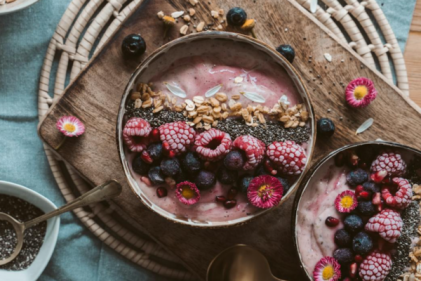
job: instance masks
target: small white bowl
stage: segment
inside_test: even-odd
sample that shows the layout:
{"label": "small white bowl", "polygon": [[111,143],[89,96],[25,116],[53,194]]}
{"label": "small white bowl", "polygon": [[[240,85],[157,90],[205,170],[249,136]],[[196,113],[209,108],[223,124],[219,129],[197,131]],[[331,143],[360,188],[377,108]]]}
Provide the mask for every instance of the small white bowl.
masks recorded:
{"label": "small white bowl", "polygon": [[15,2],[9,3],[2,5],[0,5],[0,15],[12,13],[26,8],[39,1],[37,0],[16,0]]}
{"label": "small white bowl", "polygon": [[[18,271],[9,271],[0,269],[0,281],[36,281],[41,274],[50,260],[56,244],[59,231],[60,219],[59,217],[55,217],[48,220],[46,232],[43,243],[38,254],[32,264],[27,269]],[[58,208],[50,200],[39,194],[23,186],[4,181],[0,181],[0,194],[18,197],[34,205],[46,213],[54,210]]]}

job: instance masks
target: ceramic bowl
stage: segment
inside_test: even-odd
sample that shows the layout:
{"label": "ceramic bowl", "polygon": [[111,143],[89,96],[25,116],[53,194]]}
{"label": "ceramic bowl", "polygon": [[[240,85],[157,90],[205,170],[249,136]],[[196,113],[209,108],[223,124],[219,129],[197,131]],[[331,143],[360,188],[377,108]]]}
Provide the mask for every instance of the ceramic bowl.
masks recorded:
{"label": "ceramic bowl", "polygon": [[2,5],[0,5],[0,15],[12,13],[26,8],[39,1],[37,0],[17,0],[14,2]]}
{"label": "ceramic bowl", "polygon": [[[154,204],[142,190],[139,185],[131,174],[128,161],[125,156],[122,138],[122,131],[124,120],[125,106],[129,95],[136,84],[140,82],[148,81],[156,75],[161,73],[176,61],[181,58],[193,56],[199,56],[220,50],[225,55],[224,59],[230,66],[230,54],[235,52],[243,54],[250,52],[257,52],[251,54],[257,54],[262,55],[262,63],[268,62],[275,63],[276,67],[280,67],[285,70],[302,101],[308,110],[310,115],[309,121],[311,132],[311,137],[308,143],[307,154],[310,163],[315,140],[315,124],[314,115],[307,89],[306,89],[300,76],[292,65],[281,55],[271,47],[264,43],[247,36],[234,33],[216,31],[191,34],[172,41],[156,50],[147,58],[142,62],[132,76],[126,87],[121,103],[118,116],[117,131],[118,148],[122,164],[129,184],[132,190],[146,206],[168,219],[172,221],[188,225],[202,227],[213,227],[228,226],[243,223],[273,209],[262,210],[250,215],[240,218],[227,221],[207,220],[199,220],[187,219],[167,211]],[[281,204],[287,199],[301,180],[304,174],[303,172],[298,180],[293,184],[288,192],[283,198],[280,203]],[[231,62],[235,66],[235,61]]]}
{"label": "ceramic bowl", "polygon": [[[43,243],[38,254],[32,264],[27,269],[18,271],[9,271],[0,269],[0,281],[33,281],[37,280],[50,260],[56,244],[59,231],[60,217],[55,217],[48,220],[46,232]],[[4,181],[0,181],[0,194],[8,195],[20,198],[32,204],[41,209],[45,213],[53,211],[58,208],[52,202],[40,194],[20,185]]]}
{"label": "ceramic bowl", "polygon": [[[295,247],[299,257],[300,265],[303,269],[308,280],[313,280],[312,277],[313,268],[307,268],[305,265],[304,259],[311,259],[315,264],[321,257],[317,257],[309,255],[304,255],[300,250],[300,242],[304,244],[303,239],[299,239],[299,233],[312,233],[313,229],[302,228],[298,226],[300,219],[300,211],[303,209],[309,209],[304,207],[306,202],[316,202],[317,198],[310,192],[312,187],[329,173],[329,167],[335,166],[335,156],[342,152],[343,152],[364,147],[367,148],[367,146],[378,151],[384,149],[389,149],[398,150],[407,164],[409,164],[409,160],[414,156],[418,156],[421,157],[421,151],[397,143],[381,141],[369,141],[345,146],[334,151],[329,154],[312,167],[310,171],[306,174],[305,178],[299,188],[298,188],[294,203],[292,222],[292,227],[294,235],[294,239]],[[317,229],[317,223],[319,222],[313,220],[312,223]],[[303,213],[301,219],[309,216],[305,213]],[[324,242],[322,247],[330,247],[328,244]],[[329,193],[328,189],[322,196],[327,196]],[[332,247],[334,248],[333,236],[331,239]],[[309,248],[305,245],[301,245],[304,248]],[[323,218],[323,227],[325,227]],[[339,186],[337,183],[335,186]],[[329,255],[326,252],[325,255]],[[322,240],[325,241],[327,238]]]}

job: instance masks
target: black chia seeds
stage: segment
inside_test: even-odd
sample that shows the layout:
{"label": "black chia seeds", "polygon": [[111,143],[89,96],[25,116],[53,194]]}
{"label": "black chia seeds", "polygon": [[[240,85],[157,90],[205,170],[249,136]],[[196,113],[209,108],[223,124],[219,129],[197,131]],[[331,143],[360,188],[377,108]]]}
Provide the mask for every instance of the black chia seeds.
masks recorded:
{"label": "black chia seeds", "polygon": [[144,119],[149,122],[152,127],[158,127],[166,123],[181,121],[188,121],[188,119],[180,112],[166,110],[162,110],[157,113],[153,113],[153,108],[151,107],[145,109],[141,108],[137,109],[133,107],[135,103],[129,103],[126,107],[126,114],[125,116],[129,119],[133,117],[139,117]]}
{"label": "black chia seeds", "polygon": [[[19,254],[13,261],[0,267],[2,269],[16,271],[26,269],[31,265],[38,253],[43,243],[47,225],[45,221],[26,230],[24,234],[24,241],[21,252]],[[45,213],[28,202],[16,197],[7,195],[0,195],[0,212],[2,212],[10,215],[20,222],[28,221]],[[9,223],[4,221],[0,221],[0,260],[9,257],[13,251],[17,242],[17,237],[12,225]]]}

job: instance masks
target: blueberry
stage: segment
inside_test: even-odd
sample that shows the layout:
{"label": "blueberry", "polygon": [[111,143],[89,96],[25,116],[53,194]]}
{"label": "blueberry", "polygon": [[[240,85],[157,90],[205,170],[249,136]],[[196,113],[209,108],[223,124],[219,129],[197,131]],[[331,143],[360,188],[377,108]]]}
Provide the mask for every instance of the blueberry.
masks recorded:
{"label": "blueberry", "polygon": [[364,228],[364,224],[362,220],[359,216],[353,214],[348,216],[344,219],[344,225],[346,230],[352,234],[356,233]]}
{"label": "blueberry", "polygon": [[242,152],[241,152],[237,150],[233,150],[226,155],[224,159],[224,164],[227,169],[232,170],[238,170],[242,168],[245,162],[245,158]]}
{"label": "blueberry", "polygon": [[367,181],[368,181],[368,173],[365,171],[361,169],[357,169],[353,171],[352,171],[348,174],[346,178],[347,182],[350,186],[354,187]]}
{"label": "blueberry", "polygon": [[364,191],[366,191],[370,193],[371,194],[375,193],[380,192],[380,186],[377,184],[373,182],[366,182],[362,184]]}
{"label": "blueberry", "polygon": [[176,175],[181,171],[180,164],[177,158],[167,158],[162,160],[160,165],[162,172],[164,175],[172,177]]}
{"label": "blueberry", "polygon": [[131,34],[124,38],[122,44],[122,51],[124,55],[132,57],[141,55],[145,52],[146,48],[146,44],[143,38],[139,35],[135,34]]}
{"label": "blueberry", "polygon": [[354,260],[354,256],[351,249],[347,248],[339,248],[334,251],[333,256],[340,264],[344,265],[352,263]]}
{"label": "blueberry", "polygon": [[363,256],[368,254],[373,248],[373,241],[372,239],[367,233],[363,232],[359,232],[354,236],[353,241],[353,250],[356,254],[363,255]]}
{"label": "blueberry", "polygon": [[234,26],[240,26],[244,24],[247,18],[247,14],[244,10],[244,9],[238,7],[234,7],[229,10],[226,16],[228,24]]}
{"label": "blueberry", "polygon": [[335,126],[332,120],[328,118],[322,118],[318,120],[317,125],[317,133],[321,136],[325,137],[329,137],[333,135],[335,131]]}
{"label": "blueberry", "polygon": [[295,56],[295,52],[292,46],[284,44],[277,47],[276,50],[282,55],[291,63],[293,63]]}
{"label": "blueberry", "polygon": [[283,187],[283,195],[287,193],[287,192],[290,188],[290,186],[287,179],[279,177],[276,178],[279,180]]}
{"label": "blueberry", "polygon": [[191,152],[188,152],[184,157],[182,160],[182,165],[185,172],[191,174],[197,174],[201,169],[201,162],[198,156]]}
{"label": "blueberry", "polygon": [[342,247],[346,247],[351,246],[351,244],[352,238],[349,232],[344,229],[341,229],[337,230],[334,237],[334,241],[337,246]]}
{"label": "blueberry", "polygon": [[140,175],[146,175],[148,172],[150,168],[150,165],[146,163],[141,159],[140,154],[139,154],[137,155],[136,155],[132,162],[132,168],[134,172]]}
{"label": "blueberry", "polygon": [[253,179],[253,177],[249,176],[244,176],[246,177],[242,177],[238,182],[238,187],[240,191],[246,194],[247,192],[248,187],[250,183]]}
{"label": "blueberry", "polygon": [[219,168],[217,174],[217,178],[221,184],[232,184],[236,182],[238,175],[236,171],[229,170],[223,166]]}
{"label": "blueberry", "polygon": [[199,190],[205,190],[209,189],[214,186],[216,182],[216,178],[213,172],[203,170],[199,172],[195,179],[195,183]]}
{"label": "blueberry", "polygon": [[151,184],[158,185],[163,184],[165,183],[164,176],[162,172],[160,167],[158,166],[154,166],[156,167],[153,167],[149,170],[148,175],[149,180],[153,183]]}
{"label": "blueberry", "polygon": [[157,162],[162,159],[163,153],[163,147],[161,143],[152,143],[147,147],[147,151],[149,155],[153,160],[155,162]]}
{"label": "blueberry", "polygon": [[371,217],[372,215],[376,214],[376,206],[370,201],[364,201],[360,200],[358,203],[356,210],[359,214],[363,216],[367,216]]}

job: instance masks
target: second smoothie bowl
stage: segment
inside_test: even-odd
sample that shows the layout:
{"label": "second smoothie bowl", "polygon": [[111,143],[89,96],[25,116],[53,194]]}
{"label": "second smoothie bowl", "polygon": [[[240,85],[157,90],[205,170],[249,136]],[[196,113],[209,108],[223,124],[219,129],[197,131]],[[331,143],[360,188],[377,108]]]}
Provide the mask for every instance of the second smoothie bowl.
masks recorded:
{"label": "second smoothie bowl", "polygon": [[185,224],[203,227],[227,226],[244,222],[280,205],[286,200],[301,180],[309,164],[315,141],[314,116],[307,91],[294,67],[273,49],[261,42],[238,34],[223,32],[208,32],[189,35],[171,42],[158,49],[140,65],[128,83],[120,108],[117,128],[119,152],[125,172],[132,190],[148,207],[170,220]]}

